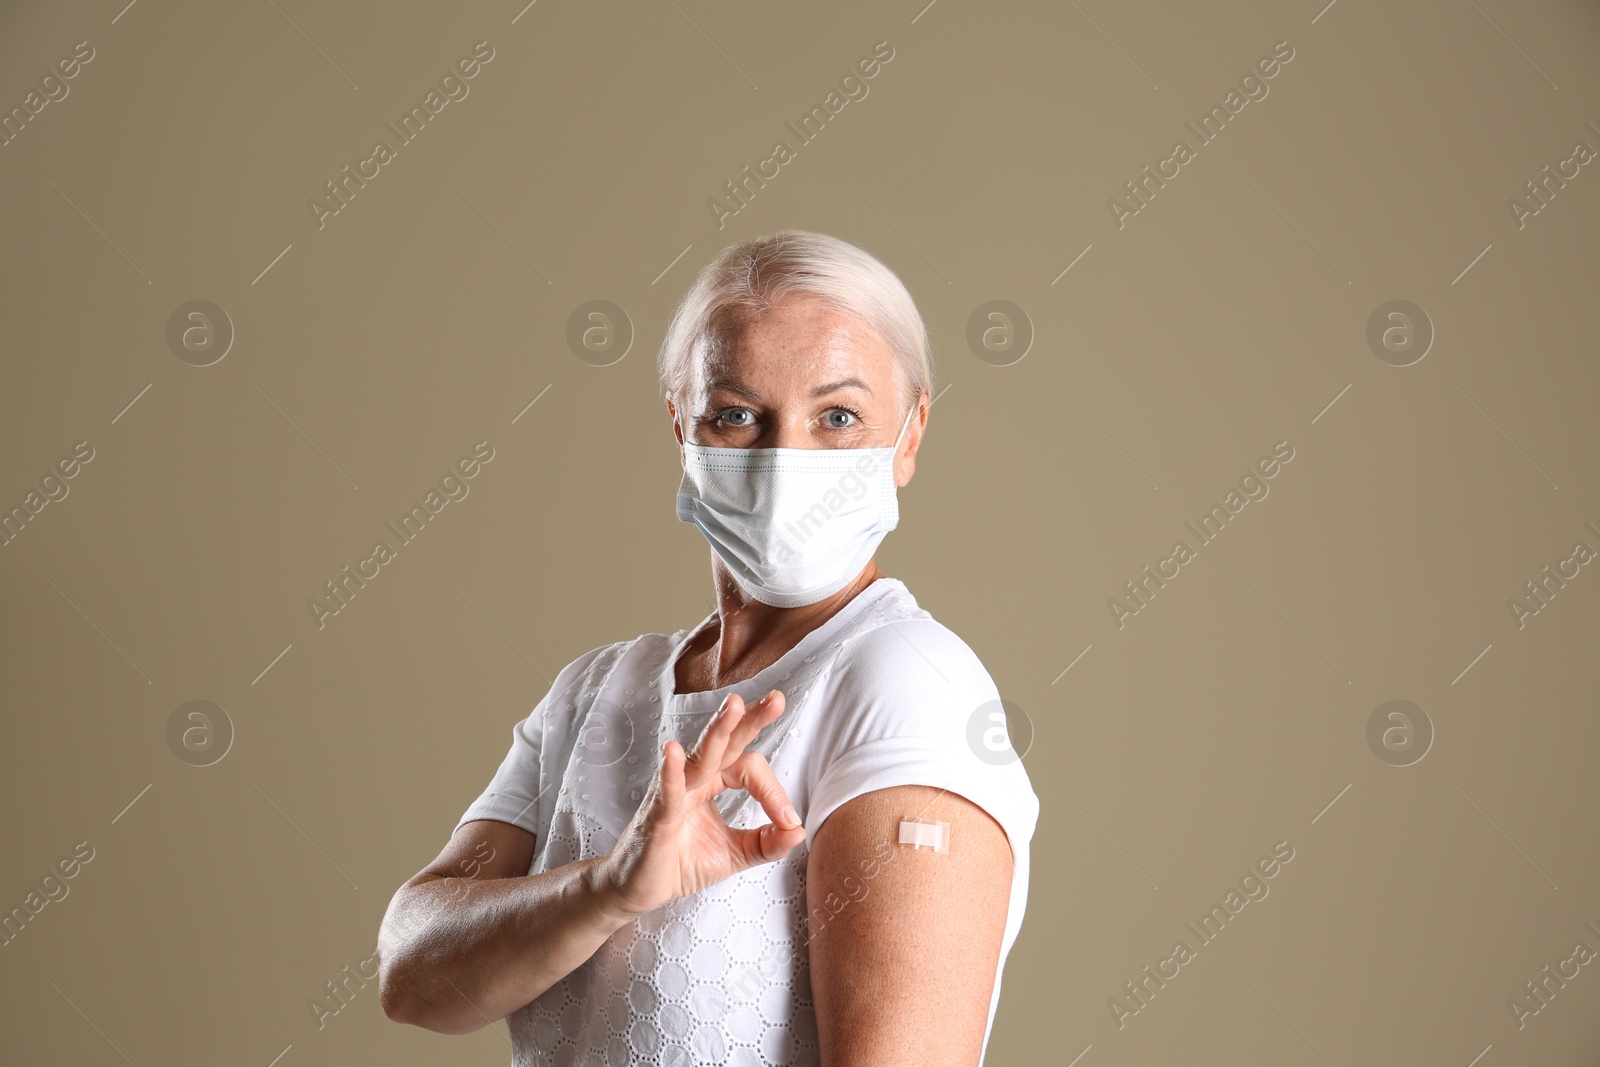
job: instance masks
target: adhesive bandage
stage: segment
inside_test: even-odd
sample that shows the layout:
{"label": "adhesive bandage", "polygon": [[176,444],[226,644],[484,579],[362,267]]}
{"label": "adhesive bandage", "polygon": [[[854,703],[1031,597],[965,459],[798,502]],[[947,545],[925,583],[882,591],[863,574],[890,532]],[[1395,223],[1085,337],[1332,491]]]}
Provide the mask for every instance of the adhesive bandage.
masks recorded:
{"label": "adhesive bandage", "polygon": [[898,842],[902,845],[910,845],[916,849],[929,848],[936,853],[945,853],[949,852],[950,836],[950,824],[942,821],[926,822],[903,819],[899,822]]}

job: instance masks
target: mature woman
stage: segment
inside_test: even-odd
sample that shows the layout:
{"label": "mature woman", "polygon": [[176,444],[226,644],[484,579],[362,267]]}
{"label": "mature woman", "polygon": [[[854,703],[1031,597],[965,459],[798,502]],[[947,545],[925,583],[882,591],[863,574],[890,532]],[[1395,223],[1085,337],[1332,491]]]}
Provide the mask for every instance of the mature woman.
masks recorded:
{"label": "mature woman", "polygon": [[529,717],[514,726],[511,750],[437,858],[396,892],[380,928],[381,1002],[389,1018],[459,1035],[508,1016],[515,1064],[980,1065],[998,1000],[1001,969],[1022,921],[1037,799],[1005,736],[996,687],[974,652],[877,567],[873,550],[897,521],[896,487],[909,484],[929,414],[931,378],[929,339],[911,297],[893,271],[857,247],[824,234],[787,231],[727,248],[702,271],[671,322],[659,358],[666,403],[684,469],[676,511],[708,539],[718,609],[692,628],[616,642],[586,653],[565,667]]}

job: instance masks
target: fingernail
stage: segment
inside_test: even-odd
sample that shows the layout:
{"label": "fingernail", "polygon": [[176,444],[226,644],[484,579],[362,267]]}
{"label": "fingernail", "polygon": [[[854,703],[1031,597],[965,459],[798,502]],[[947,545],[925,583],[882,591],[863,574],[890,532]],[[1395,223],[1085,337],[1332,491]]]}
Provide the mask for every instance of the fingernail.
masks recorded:
{"label": "fingernail", "polygon": [[792,806],[786,806],[780,811],[788,824],[798,824],[800,821],[796,812]]}

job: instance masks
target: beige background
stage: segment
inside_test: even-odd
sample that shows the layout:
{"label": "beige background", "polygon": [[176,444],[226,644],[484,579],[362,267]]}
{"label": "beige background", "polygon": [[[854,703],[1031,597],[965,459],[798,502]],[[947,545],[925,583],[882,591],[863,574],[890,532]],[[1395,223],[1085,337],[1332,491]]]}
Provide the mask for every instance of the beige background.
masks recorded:
{"label": "beige background", "polygon": [[[9,510],[80,440],[96,455],[1,553],[5,834],[0,906],[9,911],[80,841],[95,855],[0,955],[0,1061],[87,1064],[507,1063],[505,1025],[454,1038],[388,1023],[371,984],[319,1030],[308,1001],[369,953],[389,895],[437,851],[560,666],[600,643],[695,623],[711,605],[704,539],[671,512],[679,470],[652,365],[669,313],[699,267],[727,243],[794,225],[856,241],[902,274],[935,338],[939,395],[917,473],[879,562],[976,650],[1037,734],[1025,760],[1042,805],[1027,918],[1007,969],[988,1063],[1589,1064],[1600,1051],[1600,963],[1591,963],[1520,1029],[1507,1001],[1581,942],[1600,950],[1595,697],[1600,575],[1590,564],[1520,629],[1507,601],[1600,527],[1593,313],[1600,169],[1590,163],[1520,228],[1507,202],[1582,142],[1600,149],[1600,15],[1592,3],[1158,4],[633,5],[112,2],[4,5],[0,18],[0,108],[14,108],[81,39],[96,55],[0,154],[4,219],[0,503]],[[481,439],[496,449],[469,491],[320,631],[306,604]],[[1121,630],[1106,605],[1279,440],[1296,450],[1269,488]],[[1296,850],[1269,887],[1119,1030],[1108,1004],[1280,840]],[[882,39],[895,58],[723,229],[706,205]],[[306,203],[483,40],[495,58],[321,230]],[[1106,204],[1285,39],[1295,58],[1120,230]],[[568,315],[593,298],[622,306],[637,334],[621,361],[597,368],[567,347]],[[167,346],[168,316],[197,298],[223,307],[236,336],[220,363],[192,367]],[[1367,346],[1368,316],[1396,298],[1420,305],[1437,336],[1420,362],[1397,368]],[[197,769],[168,749],[168,719],[196,698],[223,707],[236,735],[222,760]],[[1036,334],[1024,359],[997,367],[967,347],[968,317],[991,298],[1017,303]],[[1368,747],[1367,720],[1393,698],[1420,705],[1436,736],[1422,761],[1393,767]]]}

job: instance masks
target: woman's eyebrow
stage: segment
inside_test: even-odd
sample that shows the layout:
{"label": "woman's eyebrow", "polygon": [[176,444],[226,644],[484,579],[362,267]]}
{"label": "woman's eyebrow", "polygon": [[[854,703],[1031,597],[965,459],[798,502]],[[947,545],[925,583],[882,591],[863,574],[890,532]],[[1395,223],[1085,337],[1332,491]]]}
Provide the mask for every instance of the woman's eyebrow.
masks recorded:
{"label": "woman's eyebrow", "polygon": [[843,388],[853,387],[861,389],[870,395],[873,391],[865,382],[858,378],[851,377],[816,387],[812,392],[812,397],[819,397]]}
{"label": "woman's eyebrow", "polygon": [[721,390],[735,393],[752,400],[760,402],[763,398],[760,393],[746,386],[734,379],[717,377],[713,377],[707,381],[707,392],[709,393]]}
{"label": "woman's eyebrow", "polygon": [[[725,390],[759,402],[765,398],[758,392],[734,379],[726,378],[711,378],[707,384],[708,391]],[[870,395],[872,391],[871,387],[860,378],[850,377],[816,387],[811,393],[811,397],[820,397],[841,389],[853,387],[861,389]]]}

